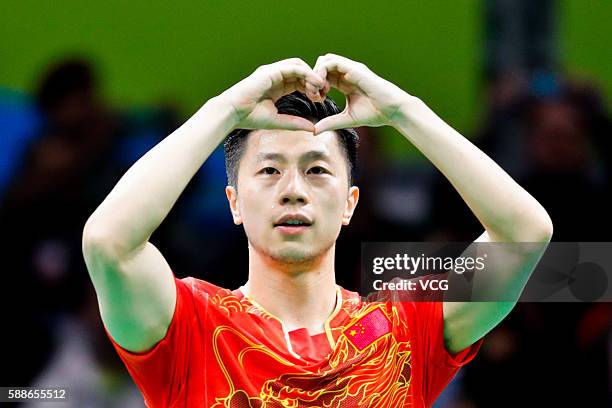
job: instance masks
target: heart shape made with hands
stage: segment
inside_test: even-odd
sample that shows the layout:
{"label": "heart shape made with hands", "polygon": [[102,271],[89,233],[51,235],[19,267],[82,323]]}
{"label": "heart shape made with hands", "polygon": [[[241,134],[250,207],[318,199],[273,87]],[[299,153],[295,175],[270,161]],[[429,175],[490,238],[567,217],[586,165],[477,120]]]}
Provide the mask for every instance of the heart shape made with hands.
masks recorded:
{"label": "heart shape made with hands", "polygon": [[344,109],[336,114],[323,118],[314,124],[314,135],[330,130],[366,126],[374,127],[387,125],[389,121],[389,116],[396,112],[403,98],[403,91],[391,83],[380,78],[363,64],[335,54],[327,54],[320,57],[312,70],[323,82],[323,87],[319,81],[300,79],[301,88],[304,92],[306,97],[313,102],[322,103],[328,96],[330,89],[334,88],[341,92],[346,98],[346,105]]}
{"label": "heart shape made with hands", "polygon": [[346,106],[341,112],[324,118],[315,124],[314,135],[330,130],[363,126],[382,126],[387,124],[388,120],[386,112],[393,112],[393,106],[398,104],[398,100],[402,98],[402,91],[394,85],[381,79],[362,63],[334,54],[327,54],[318,58],[313,71],[324,80],[324,87],[316,90],[316,95],[307,97],[316,102],[322,102],[327,96],[330,89],[335,88],[346,97]]}
{"label": "heart shape made with hands", "polygon": [[365,65],[341,56],[333,54],[326,54],[318,58],[314,67],[312,68],[315,73],[323,79],[325,84],[323,88],[314,93],[321,99],[317,102],[322,102],[326,97],[332,87],[336,89],[346,96],[353,92],[357,88],[356,85],[351,83],[356,77],[360,77],[364,74],[360,72]]}
{"label": "heart shape made with hands", "polygon": [[326,99],[331,88],[333,87],[337,89],[341,92],[343,91],[332,84],[338,84],[338,73],[332,72],[328,72],[326,69],[322,70],[326,73],[323,76],[321,70],[316,67],[312,68],[324,81],[324,87],[319,89],[315,89],[312,85],[303,80],[300,81],[305,89],[306,90],[305,94],[311,101],[316,102],[322,103]]}
{"label": "heart shape made with hands", "polygon": [[[306,90],[305,94],[307,98],[316,103],[323,103],[326,99],[332,87],[342,93],[346,98],[347,107],[349,101],[348,96],[348,92],[340,86],[338,86],[339,80],[339,75],[336,73],[329,73],[322,78],[324,81],[324,87],[319,89],[314,88],[309,83],[303,83],[305,90]],[[342,116],[346,115],[346,109],[343,111],[335,114],[321,120],[320,122],[328,118],[335,118],[333,120]],[[327,79],[329,75],[331,78]],[[320,133],[318,131],[314,134]]]}

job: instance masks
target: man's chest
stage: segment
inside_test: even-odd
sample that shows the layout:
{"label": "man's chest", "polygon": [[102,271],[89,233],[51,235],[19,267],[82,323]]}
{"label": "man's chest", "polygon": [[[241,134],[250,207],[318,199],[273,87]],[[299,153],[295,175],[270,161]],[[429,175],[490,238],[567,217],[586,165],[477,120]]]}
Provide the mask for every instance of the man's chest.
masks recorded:
{"label": "man's chest", "polygon": [[[308,333],[294,333],[290,335],[277,327],[260,323],[240,327],[236,318],[231,325],[217,325],[209,337],[210,343],[206,357],[208,370],[207,379],[214,379],[214,385],[207,381],[212,387],[216,396],[227,402],[248,396],[249,400],[265,402],[265,407],[310,406],[400,406],[409,393],[412,373],[411,349],[409,341],[399,341],[394,334],[391,325],[387,327],[378,320],[385,317],[374,314],[370,320],[359,318],[349,319],[345,325],[331,329],[315,340],[304,337]],[[310,347],[327,347],[323,357],[317,360],[302,357],[301,353],[308,349],[303,343],[311,341]],[[258,406],[259,402],[253,402],[250,406]]]}

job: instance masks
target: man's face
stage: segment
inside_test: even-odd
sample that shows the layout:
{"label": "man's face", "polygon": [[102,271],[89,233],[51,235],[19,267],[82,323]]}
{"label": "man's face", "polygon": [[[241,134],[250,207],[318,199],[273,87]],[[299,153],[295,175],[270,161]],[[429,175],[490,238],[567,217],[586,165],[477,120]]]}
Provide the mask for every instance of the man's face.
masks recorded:
{"label": "man's face", "polygon": [[[347,162],[339,144],[335,132],[325,132],[317,136],[305,131],[269,130],[259,130],[250,132],[245,150],[241,158],[238,173],[237,190],[230,186],[225,188],[235,224],[243,223],[250,247],[278,261],[289,263],[297,263],[311,261],[322,255],[334,245],[342,225],[348,225],[358,200],[359,190],[354,185],[349,189],[347,175]],[[301,221],[302,225],[290,225],[297,220]]]}

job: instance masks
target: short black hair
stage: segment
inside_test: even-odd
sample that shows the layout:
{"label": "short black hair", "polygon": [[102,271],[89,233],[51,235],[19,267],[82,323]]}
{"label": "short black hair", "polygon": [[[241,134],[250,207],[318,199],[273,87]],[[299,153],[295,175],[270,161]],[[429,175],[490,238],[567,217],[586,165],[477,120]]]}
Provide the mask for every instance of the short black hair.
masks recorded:
{"label": "short black hair", "polygon": [[[312,101],[299,90],[278,99],[274,104],[280,114],[288,114],[308,119],[314,123],[326,117],[341,113],[340,109],[334,101],[328,97],[321,103]],[[245,148],[248,134],[253,130],[249,129],[234,129],[226,138],[224,143],[225,163],[228,185],[237,188],[237,182],[239,163]],[[347,160],[348,186],[352,185],[357,166],[357,153],[359,142],[358,133],[352,128],[335,130],[339,144]]]}

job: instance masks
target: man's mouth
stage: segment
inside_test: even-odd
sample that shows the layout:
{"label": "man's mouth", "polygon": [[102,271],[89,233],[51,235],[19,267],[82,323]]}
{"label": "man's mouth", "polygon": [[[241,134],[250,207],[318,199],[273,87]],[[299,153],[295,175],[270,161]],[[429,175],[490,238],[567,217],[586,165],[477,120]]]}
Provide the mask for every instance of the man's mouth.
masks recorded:
{"label": "man's mouth", "polygon": [[291,221],[287,221],[280,223],[275,224],[275,226],[309,226],[312,224],[311,223],[299,220],[289,220]]}
{"label": "man's mouth", "polygon": [[281,234],[286,235],[295,235],[303,233],[308,230],[308,229],[312,224],[304,221],[298,220],[290,220],[281,223],[275,224],[274,228],[278,230]]}

